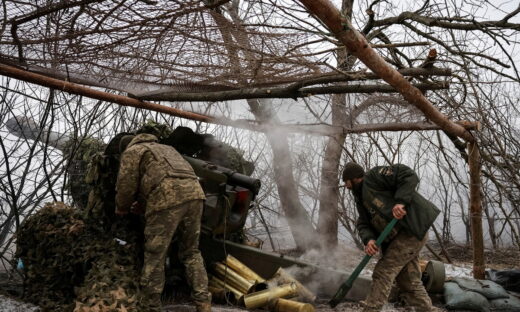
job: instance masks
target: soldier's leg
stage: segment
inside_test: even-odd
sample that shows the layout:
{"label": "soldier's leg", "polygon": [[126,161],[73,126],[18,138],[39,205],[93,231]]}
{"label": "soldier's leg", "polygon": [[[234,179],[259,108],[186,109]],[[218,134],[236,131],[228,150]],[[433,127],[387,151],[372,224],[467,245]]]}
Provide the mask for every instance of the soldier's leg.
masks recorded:
{"label": "soldier's leg", "polygon": [[199,248],[199,242],[203,201],[201,200],[193,200],[186,204],[190,206],[188,212],[183,218],[178,228],[179,242],[179,257],[185,266],[187,279],[192,289],[192,298],[198,303],[211,303],[211,296],[208,290],[208,280],[202,257]]}
{"label": "soldier's leg", "polygon": [[151,213],[146,216],[144,234],[145,238],[144,251],[144,262],[140,282],[142,294],[147,297],[152,301],[152,306],[160,308],[160,296],[163,290],[165,278],[164,275],[164,269],[166,254],[174,234],[182,217],[186,212],[186,207],[179,206],[172,209],[167,209]]}
{"label": "soldier's leg", "polygon": [[[421,274],[418,253],[428,238],[426,236],[421,243],[419,250],[417,252],[417,256],[413,259],[404,267],[396,278],[397,285],[399,288],[399,294],[405,302],[407,306],[415,308],[416,311],[423,311],[427,312],[432,310],[432,303],[430,298],[427,293],[421,280]],[[414,237],[409,239],[412,240],[416,238]]]}
{"label": "soldier's leg", "polygon": [[387,301],[391,289],[394,281],[400,272],[408,263],[417,257],[418,252],[422,246],[420,241],[416,239],[414,241],[409,238],[412,236],[407,234],[402,230],[389,245],[383,256],[377,263],[372,276],[372,281],[371,290],[366,300],[366,305],[363,311],[370,312],[380,311],[383,306]]}

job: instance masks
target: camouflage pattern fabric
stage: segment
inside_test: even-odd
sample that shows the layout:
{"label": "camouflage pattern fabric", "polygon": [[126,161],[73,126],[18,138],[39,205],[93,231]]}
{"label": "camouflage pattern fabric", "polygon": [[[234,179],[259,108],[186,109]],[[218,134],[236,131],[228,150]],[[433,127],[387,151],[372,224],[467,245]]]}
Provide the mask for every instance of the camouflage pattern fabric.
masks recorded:
{"label": "camouflage pattern fabric", "polygon": [[136,131],[136,134],[145,133],[151,134],[157,137],[160,142],[169,137],[173,131],[169,125],[165,124],[159,123],[151,119],[148,119],[141,127],[140,129]]}
{"label": "camouflage pattern fabric", "polygon": [[432,303],[421,281],[421,273],[418,256],[421,249],[425,244],[428,236],[426,235],[421,241],[405,231],[400,231],[399,233],[383,252],[383,256],[378,262],[373,273],[371,290],[366,300],[366,305],[363,312],[373,312],[380,311],[383,306],[387,301],[394,281],[395,280],[399,289],[400,296],[404,301],[407,306],[418,311],[425,312],[432,311]]}
{"label": "camouflage pattern fabric", "polygon": [[[371,224],[375,230],[379,232],[380,233],[382,233],[389,222],[376,212],[374,211],[370,211],[371,215]],[[384,243],[388,243],[392,241],[398,234],[401,229],[401,227],[398,222],[392,229],[386,238],[385,237]]]}
{"label": "camouflage pattern fabric", "polygon": [[133,231],[133,227],[127,226],[125,218],[120,218],[110,233],[100,229],[95,220],[84,218],[80,211],[64,204],[58,202],[47,204],[35,214],[28,217],[23,221],[17,233],[17,253],[15,258],[21,258],[25,267],[24,294],[25,300],[38,304],[43,311],[69,312],[104,311],[124,312],[129,311],[148,311],[148,302],[146,297],[136,301],[139,290],[140,262],[138,236]]}
{"label": "camouflage pattern fabric", "polygon": [[77,140],[69,139],[64,146],[65,153],[64,158],[71,160],[67,168],[67,173],[66,188],[70,193],[74,201],[74,204],[83,210],[87,205],[89,193],[91,187],[85,183],[85,175],[88,165],[92,159],[98,152],[102,151],[105,146],[103,141],[94,138],[87,137]]}
{"label": "camouflage pattern fabric", "polygon": [[84,210],[84,215],[86,218],[96,220],[103,228],[108,229],[114,221],[115,193],[115,186],[118,170],[119,162],[113,157],[107,156],[102,153],[98,153],[93,157],[89,164],[85,177],[85,182],[90,186],[90,191],[86,208]]}
{"label": "camouflage pattern fabric", "polygon": [[[130,143],[126,151],[122,154],[116,186],[116,206],[119,211],[129,211],[133,203],[137,200],[146,210],[146,214],[156,211],[167,209],[185,202],[197,199],[205,199],[204,193],[192,168],[173,147],[156,143],[157,138],[149,134],[138,134]],[[177,178],[169,181],[172,188],[163,185],[162,181],[167,178]],[[147,205],[148,199],[155,202]]]}
{"label": "camouflage pattern fabric", "polygon": [[194,179],[170,178],[165,178],[158,187],[155,188],[147,199],[146,211],[145,214],[146,216],[156,211],[166,210],[185,202],[205,198],[204,194],[199,182]]}
{"label": "camouflage pattern fabric", "polygon": [[[203,200],[194,200],[166,209],[151,209],[152,213],[146,214],[145,237],[145,249],[144,264],[141,277],[141,289],[143,294],[156,301],[155,306],[160,308],[160,295],[163,289],[165,280],[164,275],[164,265],[168,248],[174,235],[179,238],[179,259],[185,265],[187,281],[192,288],[192,298],[198,303],[211,303],[211,296],[208,290],[208,280],[202,257],[198,248],[203,204]],[[168,205],[168,197],[147,203],[148,205],[159,204]]]}
{"label": "camouflage pattern fabric", "polygon": [[116,186],[116,206],[119,211],[129,211],[133,203],[137,201],[145,207],[144,252],[144,263],[141,276],[141,290],[143,296],[153,301],[152,310],[160,311],[160,296],[164,288],[165,278],[164,266],[167,252],[174,234],[178,233],[179,243],[179,258],[186,268],[187,279],[192,288],[192,297],[197,302],[210,302],[210,296],[207,286],[207,276],[200,251],[198,250],[204,194],[202,189],[192,168],[173,147],[156,143],[157,138],[149,134],[139,134],[130,143],[122,156]]}

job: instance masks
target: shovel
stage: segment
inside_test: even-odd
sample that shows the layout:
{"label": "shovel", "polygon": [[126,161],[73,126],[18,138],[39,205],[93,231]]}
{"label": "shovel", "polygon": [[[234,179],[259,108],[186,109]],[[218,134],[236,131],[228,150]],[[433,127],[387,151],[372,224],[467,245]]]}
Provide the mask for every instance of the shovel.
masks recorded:
{"label": "shovel", "polygon": [[[358,265],[349,277],[340,287],[334,296],[329,302],[329,305],[333,308],[344,298],[352,287],[353,283],[357,278],[372,256],[368,255],[365,255],[361,262]],[[386,238],[397,222],[398,220],[394,218],[384,229],[382,233],[379,236],[376,241],[376,246],[379,247],[384,240]]]}

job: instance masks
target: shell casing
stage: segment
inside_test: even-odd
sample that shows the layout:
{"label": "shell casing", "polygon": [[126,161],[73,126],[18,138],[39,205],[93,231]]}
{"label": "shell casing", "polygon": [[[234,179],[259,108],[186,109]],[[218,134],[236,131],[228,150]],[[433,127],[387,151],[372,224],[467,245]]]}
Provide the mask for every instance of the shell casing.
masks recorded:
{"label": "shell casing", "polygon": [[276,287],[245,295],[243,299],[244,299],[244,304],[247,309],[253,309],[265,306],[273,303],[275,299],[284,297],[287,298],[293,297],[297,295],[297,286],[293,283],[285,285]]}
{"label": "shell casing", "polygon": [[214,287],[212,288],[224,289],[230,291],[234,296],[237,301],[241,299],[245,294],[234,287],[228,284],[227,284],[216,276],[211,276],[209,280],[209,286]]}
{"label": "shell casing", "polygon": [[212,300],[214,300],[217,302],[225,302],[232,297],[236,296],[229,290],[223,287],[218,287],[212,284],[208,285],[208,289],[212,296]]}
{"label": "shell casing", "polygon": [[249,293],[249,292],[254,286],[256,282],[248,280],[241,276],[235,271],[232,268],[228,267],[221,263],[216,263],[214,267],[215,269],[215,275],[225,282],[225,283],[229,284],[237,289],[241,292],[245,294]]}
{"label": "shell casing", "polygon": [[297,288],[298,294],[302,301],[307,302],[314,302],[317,296],[312,292],[283,269],[279,268],[270,281],[274,281],[278,284],[282,284],[295,283]]}
{"label": "shell casing", "polygon": [[260,276],[255,272],[248,267],[237,259],[231,255],[228,255],[225,260],[225,264],[226,264],[236,272],[247,280],[255,281],[257,283],[264,283],[265,279]]}
{"label": "shell casing", "polygon": [[305,303],[279,298],[272,305],[271,310],[275,312],[315,312],[315,307],[309,303]]}

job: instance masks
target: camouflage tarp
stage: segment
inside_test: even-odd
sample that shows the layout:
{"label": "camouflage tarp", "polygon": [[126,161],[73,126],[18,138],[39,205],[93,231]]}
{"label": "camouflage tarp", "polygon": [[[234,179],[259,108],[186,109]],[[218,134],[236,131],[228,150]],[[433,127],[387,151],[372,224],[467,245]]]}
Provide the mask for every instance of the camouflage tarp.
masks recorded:
{"label": "camouflage tarp", "polygon": [[17,237],[17,256],[23,261],[25,268],[25,299],[38,305],[46,311],[120,311],[135,310],[146,311],[146,303],[137,298],[140,267],[140,261],[137,231],[132,230],[129,219],[120,219],[109,232],[104,231],[98,226],[94,226],[84,219],[81,213],[61,203],[48,204],[34,215],[27,218],[22,224]]}

